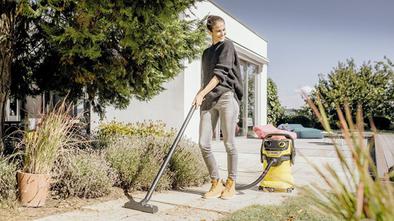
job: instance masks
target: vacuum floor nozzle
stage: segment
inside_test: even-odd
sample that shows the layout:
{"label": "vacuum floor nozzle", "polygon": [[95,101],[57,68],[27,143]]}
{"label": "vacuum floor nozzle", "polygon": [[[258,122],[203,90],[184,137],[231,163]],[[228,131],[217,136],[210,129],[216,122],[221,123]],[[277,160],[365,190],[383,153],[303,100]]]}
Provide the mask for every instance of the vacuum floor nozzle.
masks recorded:
{"label": "vacuum floor nozzle", "polygon": [[132,199],[130,199],[129,202],[125,203],[123,207],[125,208],[137,210],[144,212],[150,213],[154,214],[154,213],[158,212],[158,207],[154,205],[149,204],[145,202],[137,202]]}

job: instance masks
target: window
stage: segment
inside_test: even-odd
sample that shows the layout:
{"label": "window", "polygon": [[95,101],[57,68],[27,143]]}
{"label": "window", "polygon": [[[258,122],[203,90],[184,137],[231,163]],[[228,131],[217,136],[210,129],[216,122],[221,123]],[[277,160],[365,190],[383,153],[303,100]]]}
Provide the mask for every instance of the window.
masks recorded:
{"label": "window", "polygon": [[6,107],[5,120],[8,121],[19,121],[21,120],[20,115],[20,102],[18,99],[14,98],[9,98],[6,103]]}

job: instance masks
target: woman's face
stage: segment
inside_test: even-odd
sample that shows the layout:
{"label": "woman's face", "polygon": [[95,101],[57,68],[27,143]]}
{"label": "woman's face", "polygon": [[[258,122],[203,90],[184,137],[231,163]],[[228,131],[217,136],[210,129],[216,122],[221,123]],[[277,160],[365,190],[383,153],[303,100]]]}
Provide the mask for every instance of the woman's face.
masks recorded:
{"label": "woman's face", "polygon": [[226,31],[224,22],[220,21],[217,21],[213,27],[212,26],[212,31],[210,31],[211,37],[212,35],[212,40],[213,44],[215,44],[220,41],[224,41],[225,39]]}

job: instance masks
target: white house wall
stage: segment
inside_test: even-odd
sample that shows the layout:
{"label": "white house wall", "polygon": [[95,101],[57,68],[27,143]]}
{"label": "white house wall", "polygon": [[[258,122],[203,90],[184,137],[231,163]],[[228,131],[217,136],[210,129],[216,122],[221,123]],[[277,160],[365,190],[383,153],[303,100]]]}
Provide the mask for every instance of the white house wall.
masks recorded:
{"label": "white house wall", "polygon": [[[137,122],[151,119],[164,121],[168,126],[176,128],[180,127],[190,108],[193,98],[200,87],[201,77],[201,60],[198,58],[190,63],[185,60],[183,64],[187,67],[177,77],[164,85],[166,90],[148,102],[132,101],[129,107],[124,110],[117,110],[111,107],[107,109],[105,121],[109,121],[113,120],[125,122]],[[234,42],[241,58],[254,61],[260,68],[260,74],[257,81],[259,88],[257,91],[258,95],[261,99],[257,102],[259,111],[256,115],[257,124],[266,124],[266,80],[267,70],[266,66],[267,62],[267,42],[228,14],[223,11],[210,1],[196,3],[196,8],[192,9],[193,15],[188,11],[189,15],[193,18],[201,19],[207,15],[219,15],[225,19],[227,32],[227,37]],[[199,109],[194,115],[189,124],[184,135],[196,142],[198,138],[199,116]],[[99,122],[99,118],[96,114],[92,114],[91,122],[92,124],[92,129],[96,128]]]}
{"label": "white house wall", "polygon": [[[145,120],[159,120],[165,122],[170,127],[177,128],[181,123],[184,110],[183,88],[184,76],[182,73],[162,86],[167,89],[147,102],[143,102],[136,100],[132,100],[130,104],[126,109],[120,110],[113,107],[108,107],[105,115],[105,119],[101,122],[108,122],[114,120],[120,122],[141,122]],[[91,127],[94,131],[100,123],[98,114],[92,113],[91,120]]]}
{"label": "white house wall", "polygon": [[[195,95],[200,88],[201,83],[201,59],[197,59],[190,63],[185,60],[185,65],[186,67],[184,71],[184,89],[185,87],[184,94],[184,107],[183,118],[185,118],[190,108]],[[197,110],[192,117],[186,130],[185,131],[185,135],[195,141],[199,140],[198,139],[199,121],[199,110]]]}

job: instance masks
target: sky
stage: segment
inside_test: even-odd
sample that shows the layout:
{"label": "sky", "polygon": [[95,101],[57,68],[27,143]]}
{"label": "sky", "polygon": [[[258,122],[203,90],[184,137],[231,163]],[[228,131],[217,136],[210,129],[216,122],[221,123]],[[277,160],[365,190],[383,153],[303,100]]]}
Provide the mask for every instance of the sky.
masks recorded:
{"label": "sky", "polygon": [[288,108],[298,108],[304,104],[298,92],[302,87],[312,87],[317,84],[320,74],[328,75],[339,62],[344,62],[352,57],[357,65],[370,61],[374,62],[383,60],[385,55],[394,62],[394,0],[271,0],[211,0],[239,21],[247,26],[268,42],[268,77],[272,78],[277,85],[279,98],[282,105]]}

